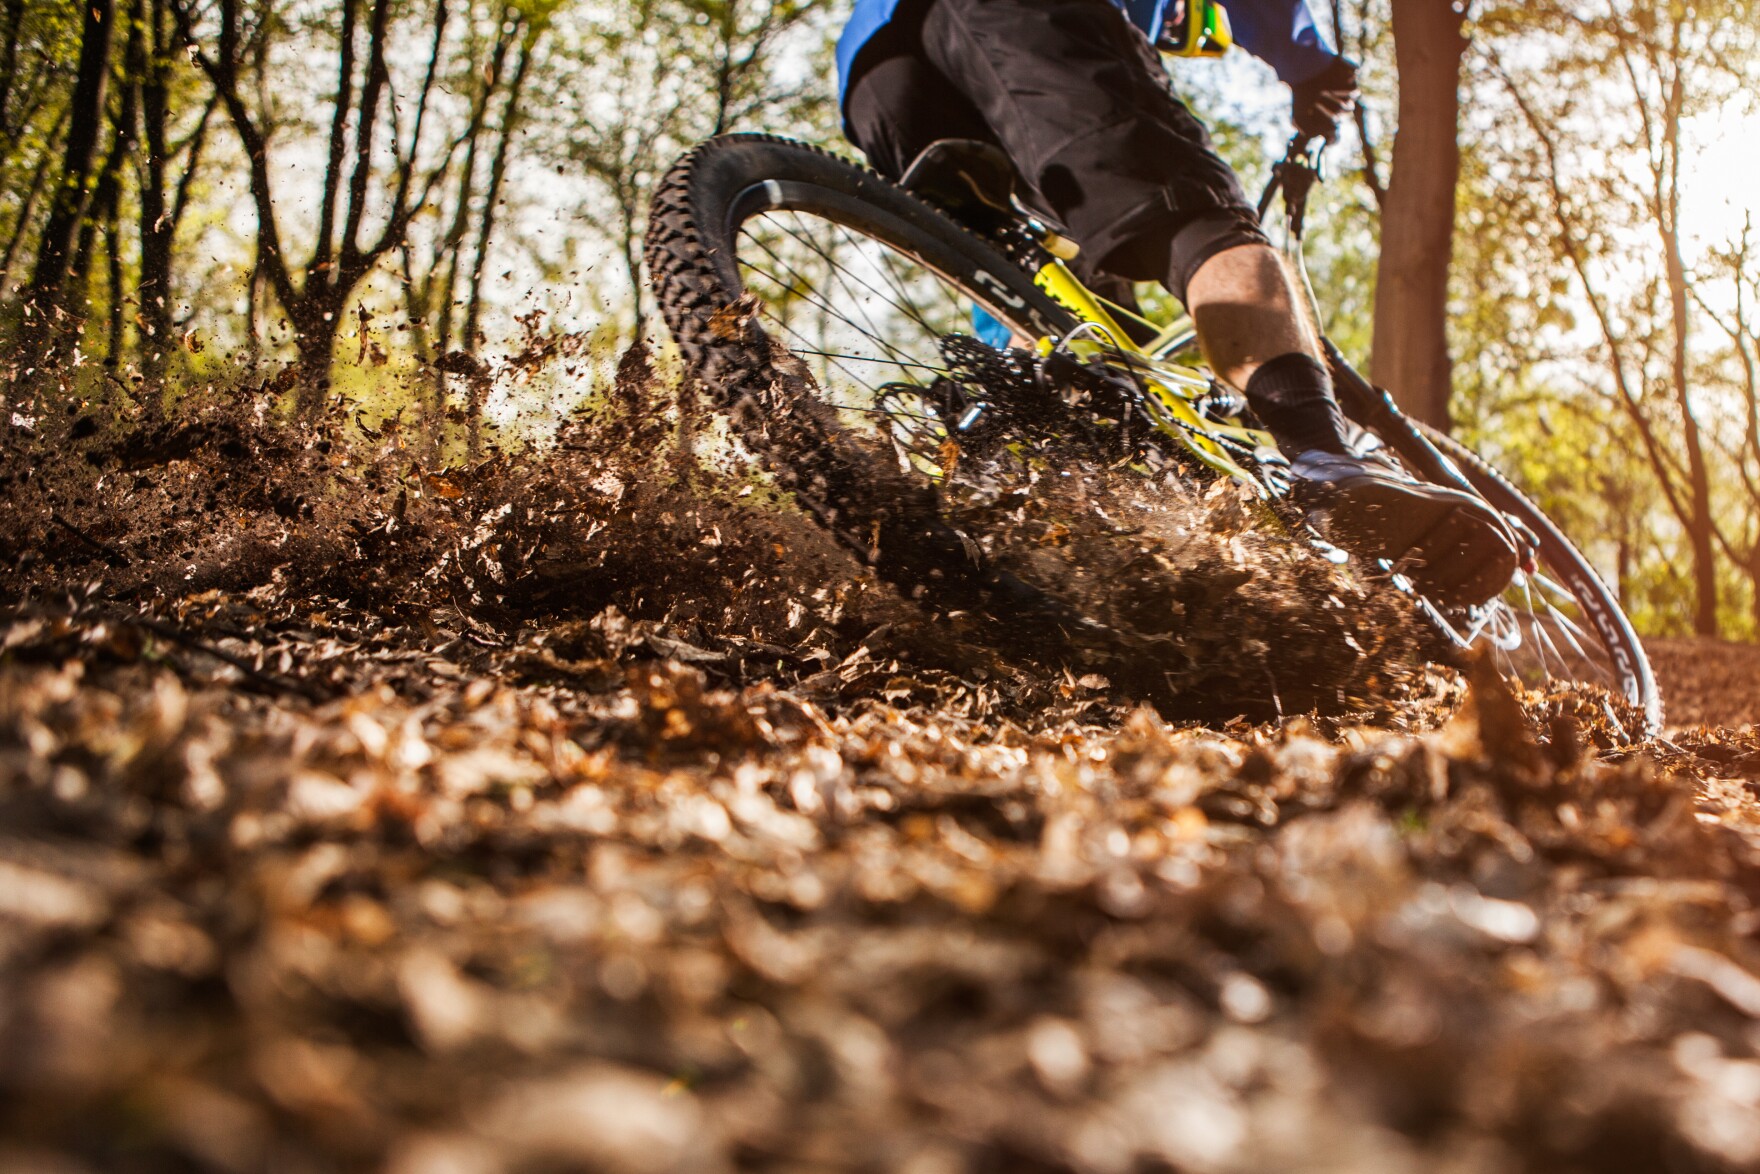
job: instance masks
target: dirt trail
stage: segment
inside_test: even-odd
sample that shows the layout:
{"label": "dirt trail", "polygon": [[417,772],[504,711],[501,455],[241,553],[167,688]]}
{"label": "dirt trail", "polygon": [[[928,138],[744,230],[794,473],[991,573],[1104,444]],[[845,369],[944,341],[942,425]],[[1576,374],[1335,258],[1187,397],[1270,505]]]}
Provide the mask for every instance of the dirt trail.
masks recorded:
{"label": "dirt trail", "polygon": [[1760,723],[1760,647],[1700,639],[1654,638],[1644,642],[1667,703],[1668,725],[1684,729],[1702,725],[1740,727]]}
{"label": "dirt trail", "polygon": [[[97,437],[9,439],[0,635],[0,1169],[123,1170],[659,1171],[1622,1170],[1760,1168],[1760,965],[1751,900],[1760,877],[1760,738],[1724,728],[1678,733],[1671,744],[1622,746],[1587,700],[1530,696],[1425,666],[1408,643],[1346,657],[1315,715],[1198,723],[1142,704],[1077,666],[1004,658],[891,595],[759,486],[677,472],[670,425],[634,410],[625,429],[576,428],[544,462],[500,458],[468,472],[422,472],[390,435],[341,452],[314,435],[251,424],[248,412],[107,447]],[[1256,562],[1252,588],[1204,593],[1206,624],[1266,623],[1291,601]],[[1249,697],[1266,660],[1202,679],[1211,701]],[[638,408],[646,385],[633,361],[623,391]],[[1229,538],[1204,521],[1195,550]]]}

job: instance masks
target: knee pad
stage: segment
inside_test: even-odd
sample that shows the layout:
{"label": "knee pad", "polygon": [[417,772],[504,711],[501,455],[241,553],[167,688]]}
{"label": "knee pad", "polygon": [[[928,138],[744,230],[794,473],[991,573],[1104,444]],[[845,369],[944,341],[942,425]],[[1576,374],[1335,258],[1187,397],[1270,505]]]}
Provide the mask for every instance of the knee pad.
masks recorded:
{"label": "knee pad", "polygon": [[1213,256],[1228,249],[1249,244],[1270,244],[1253,213],[1244,209],[1211,212],[1190,222],[1175,232],[1169,245],[1168,288],[1183,304],[1187,304],[1187,286],[1192,275]]}

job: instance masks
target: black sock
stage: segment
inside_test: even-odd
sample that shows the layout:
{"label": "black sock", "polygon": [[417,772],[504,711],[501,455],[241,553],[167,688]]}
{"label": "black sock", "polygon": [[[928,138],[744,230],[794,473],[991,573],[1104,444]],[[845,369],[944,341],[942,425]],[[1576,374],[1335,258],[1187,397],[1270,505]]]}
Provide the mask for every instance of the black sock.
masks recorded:
{"label": "black sock", "polygon": [[1342,454],[1348,451],[1343,439],[1344,419],[1335,399],[1329,370],[1317,359],[1304,353],[1294,352],[1275,357],[1257,368],[1244,389],[1249,404],[1289,458],[1313,450]]}

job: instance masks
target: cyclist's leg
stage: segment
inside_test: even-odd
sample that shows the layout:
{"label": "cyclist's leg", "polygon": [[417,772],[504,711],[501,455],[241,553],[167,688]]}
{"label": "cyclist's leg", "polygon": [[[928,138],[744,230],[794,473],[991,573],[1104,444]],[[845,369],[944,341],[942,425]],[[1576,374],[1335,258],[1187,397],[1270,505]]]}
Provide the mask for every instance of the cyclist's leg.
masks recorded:
{"label": "cyclist's leg", "polygon": [[[1315,338],[1280,259],[1268,245],[1236,175],[1214,150],[1204,126],[1173,94],[1165,71],[1148,41],[1108,0],[934,0],[921,14],[918,44],[925,59],[975,106],[1031,184],[1098,269],[1132,279],[1162,281],[1193,310],[1205,354],[1223,379],[1247,392],[1287,451],[1343,450],[1342,424]],[[1280,359],[1265,380],[1254,381],[1261,367]]]}
{"label": "cyclist's leg", "polygon": [[1394,479],[1348,454],[1329,374],[1281,259],[1270,247],[1235,174],[1215,152],[1201,123],[1172,95],[1165,72],[1147,39],[1108,0],[933,0],[921,18],[922,56],[968,100],[1073,237],[1104,269],[1130,279],[1162,280],[1191,307],[1208,358],[1224,377],[1241,389],[1285,450],[1308,501],[1344,512],[1350,524],[1338,536],[1367,557],[1414,561],[1425,568],[1426,586],[1447,589],[1468,580],[1491,559],[1513,567],[1514,550],[1497,516],[1469,496]]}
{"label": "cyclist's leg", "polygon": [[1321,358],[1316,334],[1280,255],[1266,243],[1245,243],[1210,255],[1185,277],[1183,297],[1192,314],[1207,361],[1227,383],[1242,390],[1286,454],[1293,457],[1307,451],[1346,452],[1343,417],[1334,397],[1329,370]]}
{"label": "cyclist's leg", "polygon": [[1237,215],[1245,239],[1262,241],[1253,212],[1232,170],[1215,154],[1203,125],[1171,94],[1166,73],[1145,37],[1107,0],[934,0],[921,15],[921,52],[978,110],[1032,188],[1067,231],[1102,268],[1134,280],[1164,280],[1171,238],[1192,221],[1218,215]]}

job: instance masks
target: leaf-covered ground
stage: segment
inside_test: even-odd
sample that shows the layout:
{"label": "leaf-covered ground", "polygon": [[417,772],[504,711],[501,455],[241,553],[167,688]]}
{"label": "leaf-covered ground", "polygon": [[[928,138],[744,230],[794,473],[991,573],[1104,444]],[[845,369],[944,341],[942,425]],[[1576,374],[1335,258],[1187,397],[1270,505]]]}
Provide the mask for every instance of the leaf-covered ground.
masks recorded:
{"label": "leaf-covered ground", "polygon": [[[1228,519],[1193,513],[1153,565],[1184,616],[1188,666],[1245,632],[1242,654],[1153,708],[1092,672],[999,654],[894,596],[764,491],[685,462],[630,371],[624,426],[580,425],[543,460],[496,458],[465,472],[435,473],[386,434],[333,446],[325,434],[216,415],[110,442],[72,418],[9,434],[0,532],[0,1170],[809,1171],[1707,1170],[1760,1167],[1760,802],[1760,662],[1748,651],[1661,646],[1665,682],[1695,700],[1667,741],[1625,746],[1592,697],[1514,695],[1496,679],[1424,665],[1398,632],[1373,648],[1334,619],[1303,624],[1285,587],[1318,573],[1241,544]],[[1337,641],[1326,708],[1194,721],[1277,672],[1276,618],[1301,641]],[[1225,588],[1211,570],[1218,550],[1235,559]]]}

